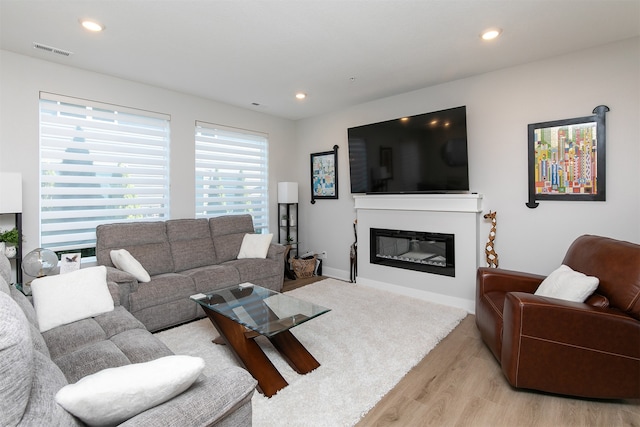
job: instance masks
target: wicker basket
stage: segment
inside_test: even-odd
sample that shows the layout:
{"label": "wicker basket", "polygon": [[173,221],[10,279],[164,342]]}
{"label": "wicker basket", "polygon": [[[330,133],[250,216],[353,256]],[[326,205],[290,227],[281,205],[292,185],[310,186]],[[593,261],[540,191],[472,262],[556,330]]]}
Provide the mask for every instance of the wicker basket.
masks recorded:
{"label": "wicker basket", "polygon": [[316,263],[316,258],[315,254],[312,258],[307,259],[303,259],[295,258],[291,259],[292,268],[297,278],[305,278],[312,277],[314,274]]}

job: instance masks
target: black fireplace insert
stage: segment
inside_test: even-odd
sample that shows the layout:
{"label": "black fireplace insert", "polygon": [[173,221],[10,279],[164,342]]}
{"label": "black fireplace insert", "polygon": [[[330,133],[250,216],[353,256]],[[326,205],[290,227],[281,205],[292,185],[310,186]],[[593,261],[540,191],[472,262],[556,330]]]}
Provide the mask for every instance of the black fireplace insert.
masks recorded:
{"label": "black fireplace insert", "polygon": [[383,229],[370,228],[370,262],[376,264],[455,277],[455,261],[454,234]]}

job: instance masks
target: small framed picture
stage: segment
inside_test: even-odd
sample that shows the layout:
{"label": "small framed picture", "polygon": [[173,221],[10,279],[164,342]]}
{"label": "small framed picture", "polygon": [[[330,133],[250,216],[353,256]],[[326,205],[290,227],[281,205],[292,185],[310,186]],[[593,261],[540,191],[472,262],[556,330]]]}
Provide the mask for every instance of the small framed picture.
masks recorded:
{"label": "small framed picture", "polygon": [[60,266],[60,274],[63,274],[79,270],[81,263],[81,253],[67,253],[61,255]]}
{"label": "small framed picture", "polygon": [[311,168],[311,187],[312,191],[311,198],[311,203],[314,204],[316,199],[338,199],[338,166],[337,153],[338,147],[336,144],[331,151],[310,154]]}

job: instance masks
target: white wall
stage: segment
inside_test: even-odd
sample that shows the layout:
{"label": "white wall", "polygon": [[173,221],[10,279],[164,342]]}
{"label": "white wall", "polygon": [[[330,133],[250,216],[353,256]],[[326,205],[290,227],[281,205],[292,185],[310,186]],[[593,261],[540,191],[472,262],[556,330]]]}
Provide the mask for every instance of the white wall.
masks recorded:
{"label": "white wall", "polygon": [[[18,171],[23,173],[24,198],[25,251],[38,246],[38,92],[46,91],[171,114],[172,138],[171,158],[172,218],[193,217],[193,128],[195,119],[269,133],[270,143],[270,189],[272,197],[271,226],[276,231],[276,190],[278,181],[298,181],[300,185],[300,222],[302,250],[328,251],[328,258],[323,265],[323,273],[348,279],[350,245],[353,241],[354,203],[349,191],[347,127],[462,105],[467,105],[471,190],[484,194],[484,209],[498,211],[497,249],[501,267],[546,274],[558,266],[570,242],[581,234],[590,232],[640,243],[640,38],[630,40],[390,97],[295,123],[264,114],[146,85],[47,62],[0,50],[0,171]],[[577,202],[543,201],[537,209],[527,209],[527,124],[590,115],[593,108],[602,103],[611,109],[607,116],[607,202]],[[310,153],[330,150],[334,144],[339,145],[339,200],[317,200],[315,205],[310,204]],[[485,222],[478,253],[482,254],[489,224]]]}
{"label": "white wall", "polygon": [[[328,258],[323,265],[323,273],[348,278],[350,245],[353,241],[352,223],[355,218],[354,203],[349,191],[347,127],[463,105],[467,105],[471,190],[484,195],[483,209],[498,211],[496,250],[500,257],[500,267],[543,274],[547,274],[559,265],[568,246],[578,236],[587,233],[640,242],[640,38],[621,42],[448,83],[379,100],[322,116],[297,122],[297,137],[299,150],[297,163],[304,166],[299,172],[298,179],[301,184],[301,240],[306,248],[318,251],[327,250]],[[606,158],[607,202],[542,201],[537,209],[529,209],[524,205],[528,198],[527,151],[527,124],[592,115],[592,109],[603,103],[612,110],[606,115],[607,137]],[[330,150],[334,144],[339,145],[339,200],[320,200],[310,205],[309,153]],[[490,224],[484,221],[478,251],[482,258]]]}
{"label": "white wall", "polygon": [[[169,114],[171,115],[171,218],[194,218],[195,177],[194,172],[194,128],[196,120],[263,132],[269,134],[269,164],[270,194],[273,201],[270,216],[271,229],[275,231],[277,216],[276,207],[277,181],[292,181],[288,156],[294,141],[295,122],[277,118],[265,114],[151,86],[48,62],[0,50],[0,171],[22,172],[23,177],[23,217],[26,252],[39,246],[38,191],[39,149],[39,115],[38,108],[39,92],[44,91]],[[219,84],[213,81],[209,84]]]}

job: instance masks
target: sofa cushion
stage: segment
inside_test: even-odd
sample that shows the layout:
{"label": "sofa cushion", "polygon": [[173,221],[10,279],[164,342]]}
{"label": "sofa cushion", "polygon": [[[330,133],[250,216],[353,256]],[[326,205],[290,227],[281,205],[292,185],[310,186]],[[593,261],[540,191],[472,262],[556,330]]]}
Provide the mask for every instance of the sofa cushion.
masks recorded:
{"label": "sofa cushion", "polygon": [[115,335],[111,340],[128,359],[132,363],[140,363],[149,361],[161,357],[172,355],[172,351],[161,341],[157,339],[149,332],[145,329],[133,329]]}
{"label": "sofa cushion", "polygon": [[[5,295],[10,295],[10,286],[7,281],[6,281],[2,275],[0,275],[0,292],[7,294]],[[1,255],[0,258],[2,258]]]}
{"label": "sofa cushion", "polygon": [[26,316],[28,321],[33,325],[38,328],[37,316],[34,309],[33,305],[25,295],[19,290],[12,285],[10,288],[10,295],[13,299],[18,305]]}
{"label": "sofa cushion", "polygon": [[132,363],[144,362],[173,353],[161,342],[153,337],[144,327],[142,323],[122,307],[118,306],[114,311],[49,330],[43,334],[54,361],[59,365],[69,382],[73,382],[85,376],[106,368],[121,366]]}
{"label": "sofa cushion", "polygon": [[0,418],[0,425],[17,425],[20,421],[28,403],[34,375],[34,353],[30,338],[29,323],[20,309],[8,295],[0,292]]}
{"label": "sofa cushion", "polygon": [[39,330],[37,319],[33,305],[24,294],[13,286],[10,286],[10,295],[14,301],[20,308],[30,324],[30,333],[34,349],[42,353],[47,357],[51,357],[47,346]]}
{"label": "sofa cushion", "polygon": [[150,282],[150,275],[138,261],[125,249],[110,250],[110,257],[115,267],[132,275],[140,282]]}
{"label": "sofa cushion", "polygon": [[131,312],[134,314],[142,309],[169,303],[178,299],[187,298],[195,293],[195,286],[191,278],[181,274],[170,273],[154,276],[150,282],[140,284],[138,290],[130,295],[130,300]]}
{"label": "sofa cushion", "polygon": [[589,276],[573,270],[566,265],[562,265],[546,277],[535,292],[534,295],[556,298],[576,302],[584,302],[595,290],[598,286],[599,281],[597,277]]}
{"label": "sofa cushion", "polygon": [[4,254],[0,254],[0,277],[3,278],[6,283],[9,284],[12,282],[11,277],[11,265],[9,260]]}
{"label": "sofa cushion", "polygon": [[219,263],[230,260],[237,259],[238,254],[245,234],[255,232],[251,215],[228,215],[208,219],[216,254],[217,262]]}
{"label": "sofa cushion", "polygon": [[195,268],[181,273],[191,278],[196,287],[196,292],[204,293],[229,286],[237,285],[240,281],[240,274],[236,268],[226,264],[212,265],[205,267]]}
{"label": "sofa cushion", "polygon": [[98,264],[113,267],[109,252],[114,249],[127,249],[134,258],[139,261],[144,268],[151,276],[175,271],[170,247],[167,236],[165,221],[143,222],[108,224],[103,224],[96,227],[96,255]]}
{"label": "sofa cushion", "polygon": [[106,267],[98,266],[79,270],[65,274],[44,277],[33,280],[31,284],[34,304],[39,326],[41,332],[82,319],[113,310],[114,302],[106,282]]}
{"label": "sofa cushion", "polygon": [[253,281],[271,276],[278,276],[284,268],[280,263],[276,263],[269,259],[258,259],[253,258],[249,259],[240,259],[226,262],[222,265],[231,266],[238,270],[240,278],[239,283],[246,282],[253,282]]}
{"label": "sofa cushion", "polygon": [[[107,339],[105,332],[93,318],[82,320],[46,331],[42,335],[49,349],[51,357],[54,361],[58,358],[67,354],[75,352],[85,346],[102,341]],[[122,306],[113,310],[122,310]]]}
{"label": "sofa cushion", "polygon": [[238,254],[237,259],[254,258],[266,258],[273,236],[273,234],[257,234],[247,233],[244,237]]}
{"label": "sofa cushion", "polygon": [[188,389],[198,377],[204,368],[204,360],[197,357],[172,355],[148,362],[103,370],[64,387],[56,395],[57,402],[89,425],[111,425],[120,423],[145,410],[167,401]]}
{"label": "sofa cushion", "polygon": [[104,340],[80,347],[80,348],[72,353],[68,353],[52,360],[59,366],[69,383],[74,383],[84,377],[95,373],[101,370],[109,368],[122,366],[130,364],[130,360],[126,356],[111,340]]}
{"label": "sofa cushion", "polygon": [[42,426],[46,419],[46,425],[51,426],[84,426],[81,422],[55,402],[55,394],[63,387],[67,385],[65,377],[57,365],[45,356],[38,352],[34,352],[34,379],[32,385],[31,395],[25,412],[22,418],[20,425],[29,426]]}
{"label": "sofa cushion", "polygon": [[167,232],[173,258],[175,271],[179,272],[203,266],[211,265],[216,263],[215,252],[213,243],[210,232],[209,223],[207,219],[202,218],[198,219],[183,219],[169,220],[166,222]]}

